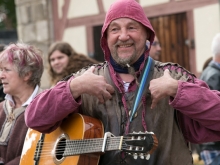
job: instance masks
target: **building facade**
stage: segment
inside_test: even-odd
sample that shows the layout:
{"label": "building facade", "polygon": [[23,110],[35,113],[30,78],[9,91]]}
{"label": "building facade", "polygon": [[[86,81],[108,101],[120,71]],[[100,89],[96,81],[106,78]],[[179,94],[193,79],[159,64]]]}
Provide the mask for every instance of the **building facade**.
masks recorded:
{"label": "building facade", "polygon": [[[47,53],[49,45],[55,41],[62,40],[70,43],[77,52],[85,54],[100,61],[103,60],[103,54],[100,45],[101,28],[104,21],[106,11],[115,0],[32,0],[16,0],[16,5],[18,25],[17,31],[19,40],[33,44],[34,44],[44,51],[45,57],[45,72],[42,79],[42,87],[47,88],[49,84],[48,81],[49,80],[47,72]],[[149,18],[162,45],[162,50],[161,61],[165,62],[169,61],[179,63],[187,69],[199,76],[202,69],[203,64],[207,58],[211,57],[211,44],[213,36],[220,31],[220,19],[219,0],[137,0],[143,7],[148,18]]]}

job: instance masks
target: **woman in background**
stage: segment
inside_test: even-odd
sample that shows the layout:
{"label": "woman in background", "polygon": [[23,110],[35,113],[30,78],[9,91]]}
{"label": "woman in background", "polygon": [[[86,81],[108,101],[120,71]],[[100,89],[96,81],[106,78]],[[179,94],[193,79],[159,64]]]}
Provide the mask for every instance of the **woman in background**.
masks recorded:
{"label": "woman in background", "polygon": [[76,72],[82,68],[91,64],[96,64],[99,62],[82,54],[77,54],[71,46],[71,45],[66,42],[59,41],[52,44],[49,49],[48,58],[49,68],[49,72],[51,79],[51,85],[54,86],[58,81],[71,74],[72,73]]}
{"label": "woman in background", "polygon": [[28,128],[25,123],[24,118],[24,112],[26,108],[36,95],[43,90],[39,89],[41,77],[43,72],[43,62],[41,52],[33,46],[28,45],[23,43],[18,43],[16,44],[11,44],[4,49],[0,56],[0,78],[2,82],[3,86],[3,90],[6,95],[5,99],[6,100],[0,103],[0,164],[9,165],[17,165],[19,164],[25,137]]}

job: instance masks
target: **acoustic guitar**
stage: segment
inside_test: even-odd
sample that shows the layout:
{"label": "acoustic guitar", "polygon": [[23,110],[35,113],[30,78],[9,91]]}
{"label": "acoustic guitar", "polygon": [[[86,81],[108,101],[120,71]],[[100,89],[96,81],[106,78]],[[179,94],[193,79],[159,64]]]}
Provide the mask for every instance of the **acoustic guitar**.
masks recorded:
{"label": "acoustic guitar", "polygon": [[54,131],[48,134],[43,134],[35,130],[29,128],[26,136],[24,144],[20,161],[20,165],[97,165],[99,161],[100,155],[107,151],[118,150],[122,150],[132,155],[136,159],[139,157],[143,159],[149,159],[149,155],[157,148],[158,142],[156,137],[153,133],[149,132],[141,133],[143,132],[136,133],[132,133],[125,136],[120,136],[116,137],[109,132],[105,133],[101,121],[91,117],[85,116],[77,113],[71,115],[62,122],[61,126]]}

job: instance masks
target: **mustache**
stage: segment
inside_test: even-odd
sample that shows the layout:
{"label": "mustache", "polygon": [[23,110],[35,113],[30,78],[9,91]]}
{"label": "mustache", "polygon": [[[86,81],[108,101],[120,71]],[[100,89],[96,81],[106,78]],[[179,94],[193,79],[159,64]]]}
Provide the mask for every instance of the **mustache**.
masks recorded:
{"label": "mustache", "polygon": [[127,45],[131,45],[135,42],[129,41],[124,41],[126,42],[121,41],[117,41],[115,45],[114,43],[114,46]]}

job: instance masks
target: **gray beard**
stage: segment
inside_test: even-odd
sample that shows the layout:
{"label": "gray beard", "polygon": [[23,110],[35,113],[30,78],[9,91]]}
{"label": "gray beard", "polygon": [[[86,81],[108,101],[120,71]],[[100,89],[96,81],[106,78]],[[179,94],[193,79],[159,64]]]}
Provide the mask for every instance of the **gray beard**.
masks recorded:
{"label": "gray beard", "polygon": [[[112,52],[113,58],[117,64],[118,63],[120,66],[124,67],[128,67],[127,64],[131,65],[131,63],[134,59],[135,57],[134,53],[129,59],[125,59],[119,58],[118,54],[116,48],[113,53]],[[135,52],[136,54],[136,49]]]}

